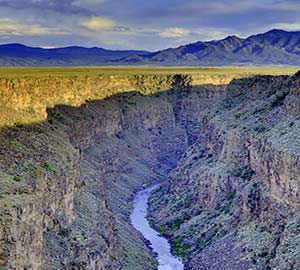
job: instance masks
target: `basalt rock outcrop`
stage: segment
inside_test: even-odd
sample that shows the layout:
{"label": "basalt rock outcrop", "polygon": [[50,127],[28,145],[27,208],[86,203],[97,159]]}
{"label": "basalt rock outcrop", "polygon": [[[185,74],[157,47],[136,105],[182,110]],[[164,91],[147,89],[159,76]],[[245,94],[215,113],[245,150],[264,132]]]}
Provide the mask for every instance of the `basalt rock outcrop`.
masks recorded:
{"label": "basalt rock outcrop", "polygon": [[[182,257],[186,264],[186,269],[299,269],[300,249],[295,246],[298,242],[299,194],[299,114],[297,110],[299,100],[298,95],[300,85],[299,76],[295,75],[291,77],[285,76],[275,77],[263,76],[233,81],[228,87],[223,100],[214,100],[214,105],[201,112],[195,120],[199,127],[199,136],[188,149],[176,168],[159,190],[154,193],[151,199],[150,219],[155,227],[172,240],[174,253]],[[205,101],[198,99],[198,106]]]}
{"label": "basalt rock outcrop", "polygon": [[2,106],[0,142],[0,269],[103,269],[148,270],[157,268],[156,256],[130,224],[131,200],[135,191],[151,184],[166,181],[151,197],[149,219],[154,227],[171,240],[174,254],[185,260],[187,269],[299,269],[300,251],[297,246],[299,235],[299,149],[298,137],[300,126],[298,109],[300,80],[297,74],[293,76],[260,76],[232,80],[233,76],[216,79],[199,75],[109,76],[90,78],[4,79],[0,81]]}
{"label": "basalt rock outcrop", "polygon": [[[67,79],[2,79],[1,84],[2,120],[5,125],[1,130],[1,188],[0,265],[1,269],[156,269],[157,262],[141,236],[131,227],[129,217],[131,206],[130,202],[134,192],[146,185],[162,181],[177,162],[187,147],[188,137],[183,127],[177,126],[173,106],[169,99],[169,92],[146,96],[142,95],[169,89],[174,92],[180,89],[185,91],[191,84],[191,77],[185,75],[165,76],[144,76],[95,78]],[[86,101],[99,98],[99,101]],[[61,103],[74,105],[56,105]]]}
{"label": "basalt rock outcrop", "polygon": [[187,146],[187,136],[183,129],[176,126],[172,104],[157,98],[142,96],[136,93],[116,95],[106,100],[89,102],[78,108],[63,105],[47,110],[48,117],[46,122],[3,129],[1,135],[1,183],[1,265],[2,269],[155,269],[156,261],[139,234],[130,225],[129,217],[130,211],[130,201],[134,191],[145,185],[160,181],[175,165]]}

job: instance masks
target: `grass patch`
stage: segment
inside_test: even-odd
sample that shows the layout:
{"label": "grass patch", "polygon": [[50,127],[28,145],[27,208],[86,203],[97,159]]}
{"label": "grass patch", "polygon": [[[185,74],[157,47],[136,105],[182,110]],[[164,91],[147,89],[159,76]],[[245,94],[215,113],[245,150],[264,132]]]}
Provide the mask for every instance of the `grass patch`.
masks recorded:
{"label": "grass patch", "polygon": [[44,162],[43,165],[43,166],[47,171],[52,173],[56,173],[57,171],[52,164],[48,162]]}
{"label": "grass patch", "polygon": [[187,252],[190,248],[190,245],[186,243],[183,243],[179,240],[174,240],[172,243],[172,250],[174,255],[182,259],[183,262],[186,262],[187,260]]}
{"label": "grass patch", "polygon": [[162,227],[158,228],[159,233],[163,234],[166,233],[171,232],[176,230],[184,223],[184,219],[180,218],[176,218],[175,220],[167,222],[164,227]]}
{"label": "grass patch", "polygon": [[237,78],[254,75],[290,75],[294,74],[298,71],[297,68],[259,67],[200,67],[150,67],[140,66],[136,67],[132,66],[133,67],[0,67],[0,78],[16,78],[49,77],[65,77],[88,76],[111,75],[161,75],[168,74],[172,75],[179,74],[193,74],[210,75],[233,76]]}
{"label": "grass patch", "polygon": [[23,179],[19,176],[14,176],[13,179],[15,182],[21,182],[22,180]]}

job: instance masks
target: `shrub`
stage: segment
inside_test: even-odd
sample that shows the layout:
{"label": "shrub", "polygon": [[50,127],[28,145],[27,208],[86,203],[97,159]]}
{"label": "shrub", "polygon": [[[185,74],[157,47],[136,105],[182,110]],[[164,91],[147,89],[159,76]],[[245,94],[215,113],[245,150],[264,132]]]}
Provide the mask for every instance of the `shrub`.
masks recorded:
{"label": "shrub", "polygon": [[293,121],[289,123],[289,127],[293,127],[295,123],[293,122],[295,121]]}
{"label": "shrub", "polygon": [[251,180],[252,176],[256,173],[250,168],[252,167],[250,167],[246,165],[247,166],[238,167],[234,169],[231,171],[231,175],[235,177],[239,177],[243,179],[244,180]]}
{"label": "shrub", "polygon": [[14,176],[13,179],[15,182],[21,182],[22,180],[23,179],[19,176]]}
{"label": "shrub", "polygon": [[267,129],[265,126],[258,126],[254,128],[254,132],[255,131],[259,133],[265,132]]}
{"label": "shrub", "polygon": [[67,228],[61,228],[58,233],[58,235],[64,237],[68,237],[70,235],[71,231],[71,229]]}
{"label": "shrub", "polygon": [[21,189],[21,191],[20,189],[18,193],[21,194],[30,194],[31,192],[27,189]]}
{"label": "shrub", "polygon": [[232,200],[233,200],[236,195],[236,191],[235,190],[231,192],[230,192],[227,197],[227,200],[231,201]]}
{"label": "shrub", "polygon": [[24,125],[22,121],[21,120],[17,120],[14,124],[14,126],[19,128],[24,127]]}
{"label": "shrub", "polygon": [[56,172],[56,170],[53,166],[53,164],[52,166],[49,162],[45,162],[44,161],[43,166],[47,171],[54,173]]}
{"label": "shrub", "polygon": [[276,95],[275,99],[271,102],[270,107],[271,110],[275,108],[275,107],[282,106],[286,97],[289,93],[287,90],[286,92],[282,92],[276,93]]}
{"label": "shrub", "polygon": [[268,253],[267,251],[262,251],[256,255],[260,256],[258,257],[265,257],[269,254]]}
{"label": "shrub", "polygon": [[253,114],[257,114],[264,113],[266,112],[266,108],[264,107],[258,107],[260,108],[256,108],[253,113]]}
{"label": "shrub", "polygon": [[167,222],[166,226],[168,229],[166,230],[170,231],[173,231],[179,228],[184,222],[185,221],[181,218],[177,217],[175,220]]}
{"label": "shrub", "polygon": [[181,258],[183,262],[186,262],[186,252],[189,250],[190,246],[190,245],[186,243],[182,243],[180,240],[174,240],[172,243],[172,249],[174,253],[174,255]]}

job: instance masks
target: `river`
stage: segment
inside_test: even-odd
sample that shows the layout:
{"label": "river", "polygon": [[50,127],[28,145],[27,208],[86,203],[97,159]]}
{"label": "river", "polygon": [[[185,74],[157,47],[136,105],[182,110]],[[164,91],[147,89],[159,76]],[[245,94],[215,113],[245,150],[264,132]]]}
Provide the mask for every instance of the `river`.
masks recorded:
{"label": "river", "polygon": [[178,258],[174,257],[171,253],[171,248],[169,243],[167,239],[162,236],[156,231],[150,227],[148,222],[146,218],[148,206],[148,200],[150,195],[153,190],[159,187],[159,184],[146,189],[139,191],[136,195],[134,199],[133,205],[134,209],[130,217],[132,224],[144,237],[146,239],[150,241],[150,245],[157,254],[157,258],[159,265],[157,270],[183,270],[184,266]]}

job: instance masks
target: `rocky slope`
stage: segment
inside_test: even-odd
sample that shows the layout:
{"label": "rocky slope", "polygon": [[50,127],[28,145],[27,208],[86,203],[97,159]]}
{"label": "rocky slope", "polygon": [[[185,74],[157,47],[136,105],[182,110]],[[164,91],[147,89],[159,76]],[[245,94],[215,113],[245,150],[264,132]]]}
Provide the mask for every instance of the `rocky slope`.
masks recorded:
{"label": "rocky slope", "polygon": [[[145,185],[158,181],[173,168],[186,147],[187,141],[185,132],[176,126],[172,105],[158,98],[146,97],[134,93],[122,94],[104,100],[89,102],[78,108],[62,105],[48,110],[47,122],[3,128],[1,135],[1,244],[0,260],[2,269],[155,269],[156,263],[153,256],[140,236],[129,224],[130,200],[134,191]],[[144,148],[143,154],[139,151]]]}
{"label": "rocky slope", "polygon": [[[300,82],[299,73],[291,77],[286,76],[276,77],[265,76],[233,81],[227,88],[226,95],[221,101],[212,99],[214,106],[203,110],[196,116],[195,120],[199,126],[199,136],[189,148],[169,178],[158,191],[152,194],[150,216],[153,225],[172,240],[174,253],[183,258],[188,269],[298,269],[300,250],[296,247],[299,235],[299,173],[298,169],[299,155],[298,150],[299,114],[296,109],[299,101],[298,95]],[[205,100],[200,99],[197,104],[207,104]],[[182,106],[178,108],[180,112],[184,110]]]}
{"label": "rocky slope", "polygon": [[[69,79],[2,79],[1,93],[3,108],[2,120],[7,126],[1,128],[1,188],[0,265],[1,269],[155,269],[156,261],[141,237],[130,225],[129,216],[133,192],[149,184],[160,181],[172,170],[187,146],[188,140],[185,130],[176,124],[174,110],[171,102],[173,98],[168,91],[146,96],[128,90],[136,90],[143,93],[159,92],[169,88],[173,91],[181,90],[185,91],[191,84],[191,76],[145,76],[93,78]],[[82,105],[78,107],[63,105],[55,105],[60,103]],[[30,111],[31,104],[35,105],[34,111]],[[217,86],[217,92],[225,87]],[[85,101],[98,98],[98,101]]]}
{"label": "rocky slope", "polygon": [[[135,191],[151,184],[167,180],[152,196],[150,217],[152,224],[171,239],[174,253],[183,258],[188,269],[297,269],[299,261],[298,238],[299,185],[298,176],[298,130],[299,78],[299,74],[294,76],[261,76],[234,80],[228,85],[232,77],[215,78],[198,75],[164,75],[108,76],[79,78],[1,79],[2,126],[0,136],[0,269],[104,269],[147,270],[158,268],[154,256],[142,238],[130,225],[131,200]],[[34,111],[29,110],[34,104]]]}

